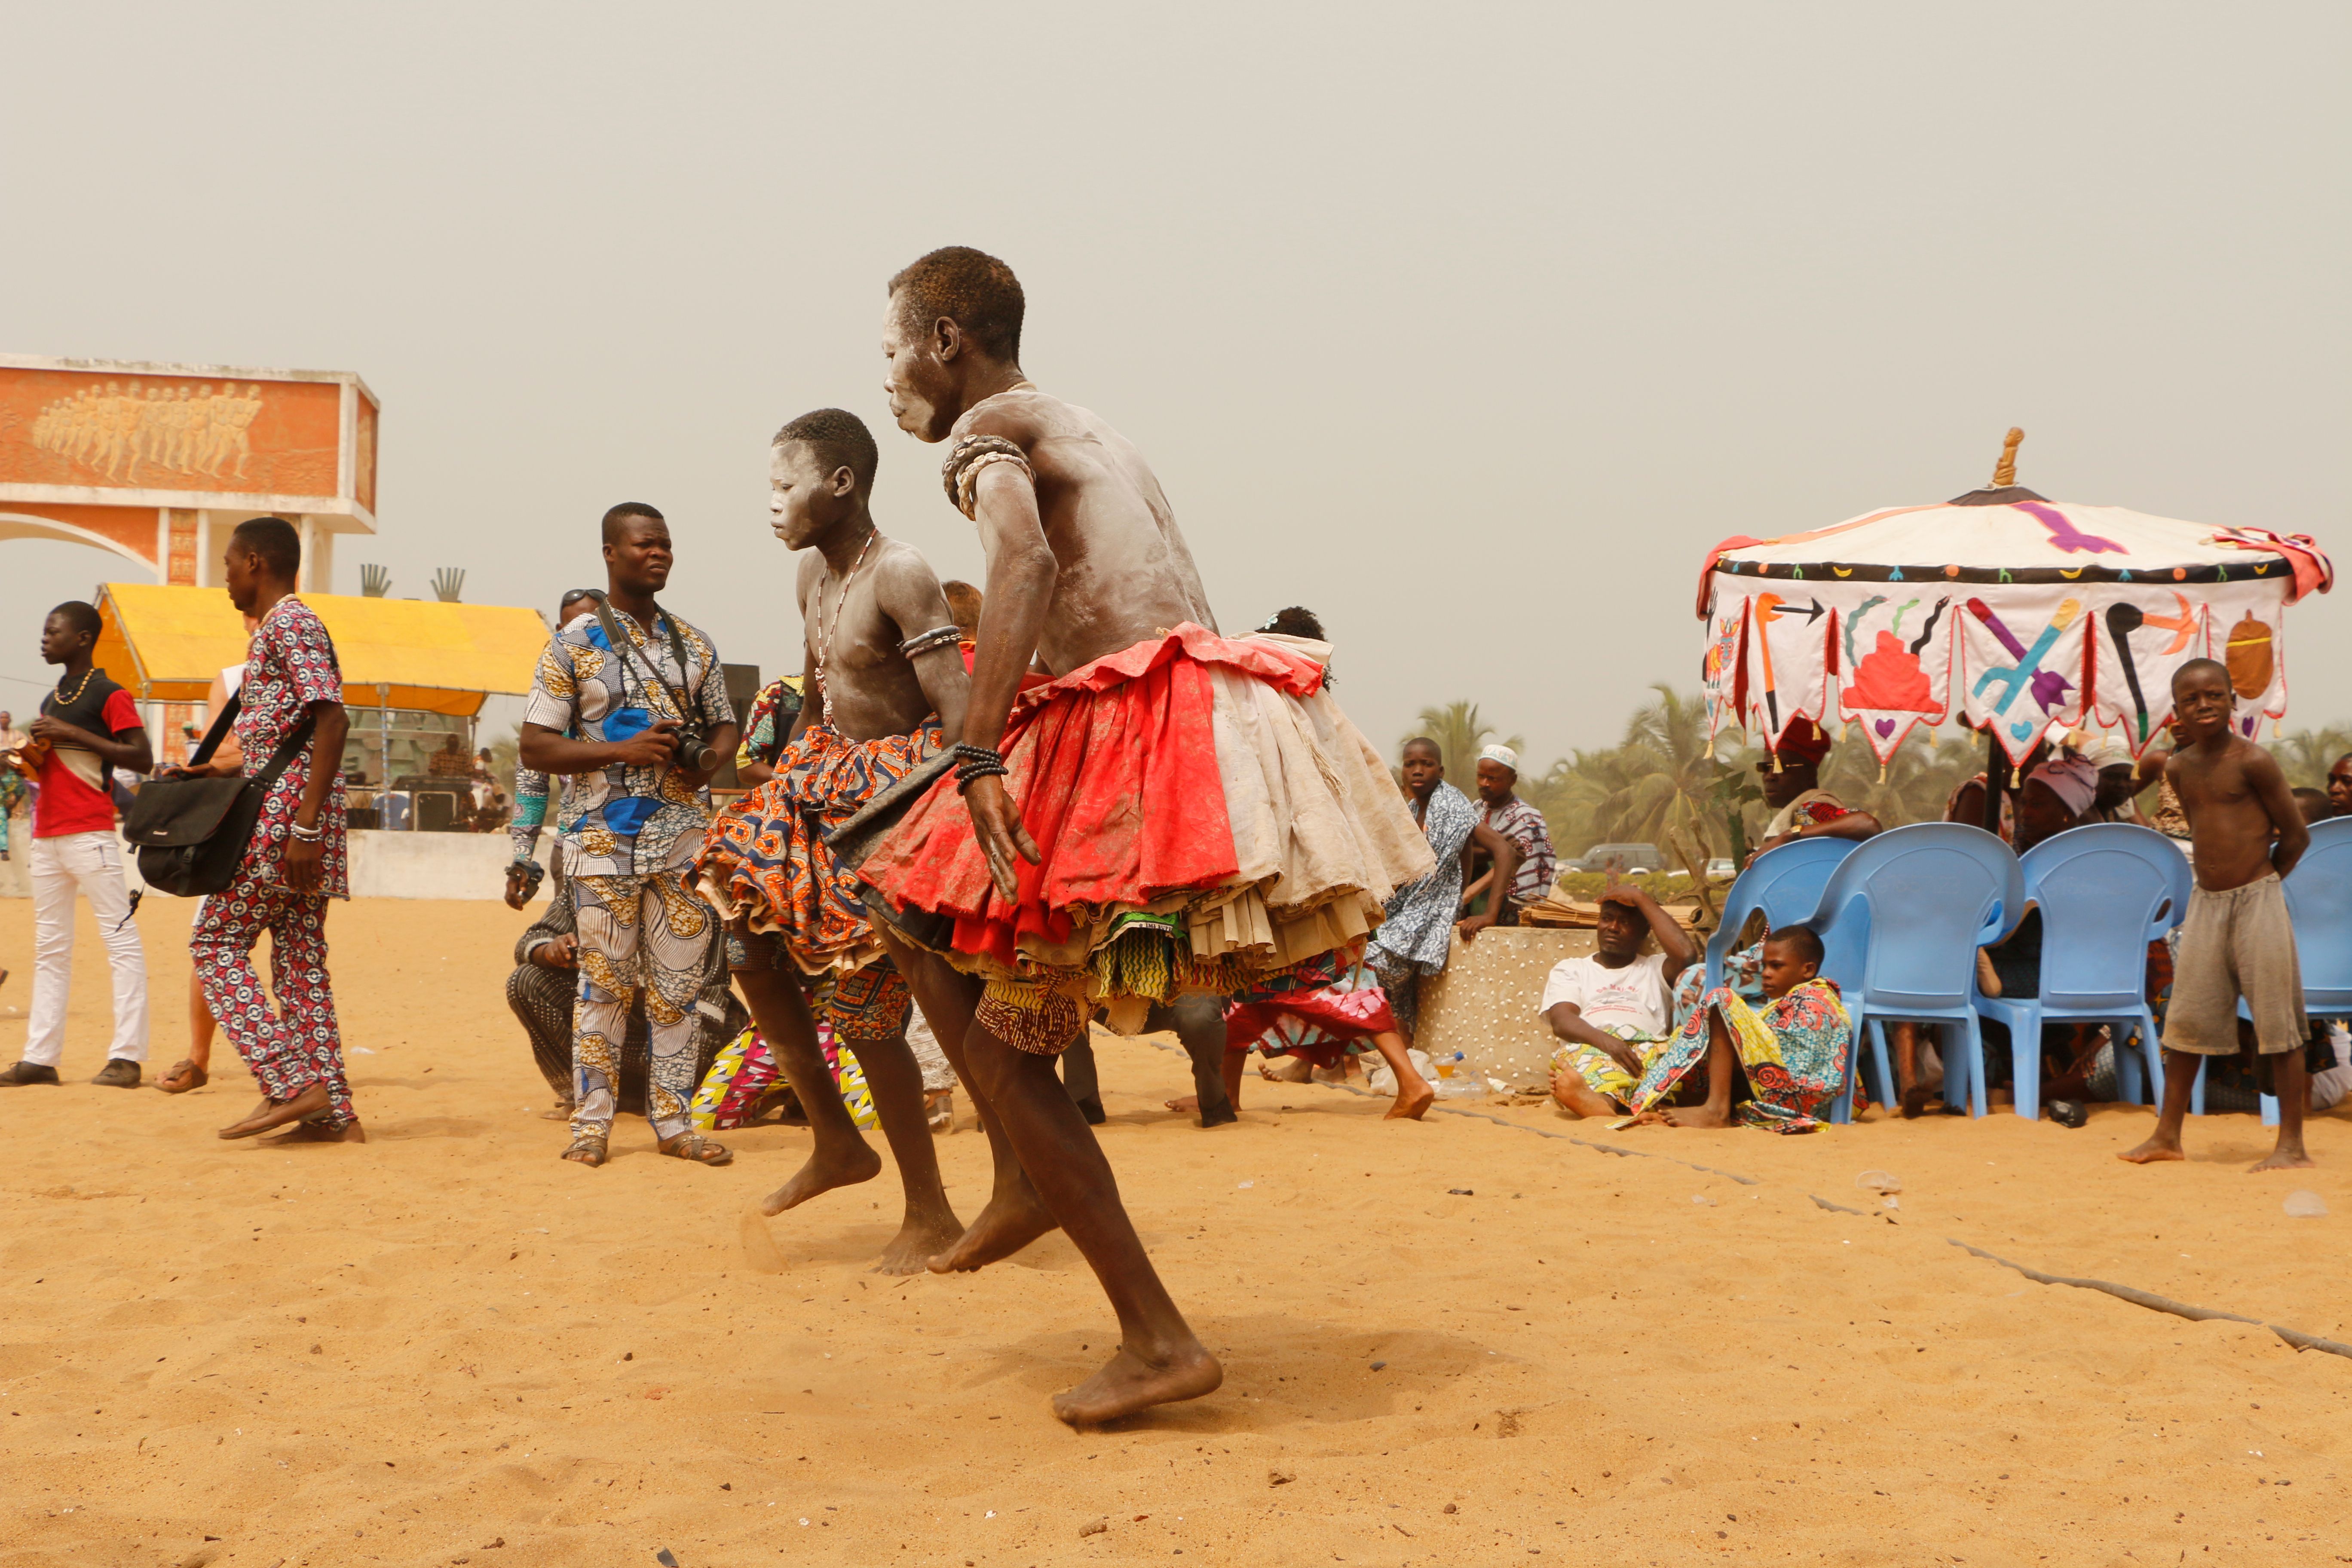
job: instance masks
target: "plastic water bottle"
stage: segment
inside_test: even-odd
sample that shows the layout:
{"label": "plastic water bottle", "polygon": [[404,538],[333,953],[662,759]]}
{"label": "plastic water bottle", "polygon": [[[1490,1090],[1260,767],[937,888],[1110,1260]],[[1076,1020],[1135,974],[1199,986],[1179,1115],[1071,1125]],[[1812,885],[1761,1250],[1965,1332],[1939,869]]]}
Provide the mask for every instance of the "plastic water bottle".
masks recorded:
{"label": "plastic water bottle", "polygon": [[1433,1087],[1440,1097],[1455,1098],[1479,1095],[1485,1092],[1485,1086],[1476,1074],[1469,1069],[1465,1053],[1460,1050],[1437,1058],[1434,1064],[1437,1075]]}

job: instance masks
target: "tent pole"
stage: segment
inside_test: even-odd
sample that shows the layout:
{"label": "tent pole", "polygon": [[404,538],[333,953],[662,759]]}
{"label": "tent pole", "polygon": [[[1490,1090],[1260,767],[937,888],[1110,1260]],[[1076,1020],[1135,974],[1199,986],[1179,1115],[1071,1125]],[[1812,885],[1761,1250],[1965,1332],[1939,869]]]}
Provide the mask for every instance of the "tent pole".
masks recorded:
{"label": "tent pole", "polygon": [[1997,732],[1990,724],[1987,730],[1988,756],[1986,778],[1983,828],[1998,837],[2000,831],[2001,797],[2010,782],[2011,770],[2006,754],[2000,743]]}

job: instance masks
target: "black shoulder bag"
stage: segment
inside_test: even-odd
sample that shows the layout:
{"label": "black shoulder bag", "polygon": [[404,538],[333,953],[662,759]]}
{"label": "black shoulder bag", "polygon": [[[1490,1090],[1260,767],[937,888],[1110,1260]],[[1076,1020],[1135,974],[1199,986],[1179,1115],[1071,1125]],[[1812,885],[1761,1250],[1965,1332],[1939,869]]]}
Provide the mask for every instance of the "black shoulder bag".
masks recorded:
{"label": "black shoulder bag", "polygon": [[[208,895],[225,890],[236,876],[268,793],[311,740],[317,716],[310,711],[279,744],[263,772],[253,776],[153,778],[140,787],[124,823],[123,835],[136,850],[140,876],[152,889],[178,896]],[[211,725],[190,765],[200,765],[209,760],[229,731],[240,708],[239,697],[233,695]]]}

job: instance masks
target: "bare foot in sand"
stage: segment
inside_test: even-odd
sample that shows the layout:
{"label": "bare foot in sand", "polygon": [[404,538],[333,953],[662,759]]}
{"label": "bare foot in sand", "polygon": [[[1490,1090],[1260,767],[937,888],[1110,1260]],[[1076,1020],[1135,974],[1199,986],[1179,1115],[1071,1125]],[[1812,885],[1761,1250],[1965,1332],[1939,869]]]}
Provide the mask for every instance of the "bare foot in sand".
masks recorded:
{"label": "bare foot in sand", "polygon": [[1729,1111],[1703,1104],[1698,1106],[1666,1109],[1662,1114],[1666,1124],[1679,1128],[1722,1129],[1730,1125]]}
{"label": "bare foot in sand", "polygon": [[1166,1109],[1173,1112],[1185,1113],[1198,1113],[1200,1100],[1198,1095],[1188,1095],[1181,1097],[1169,1100],[1163,1102]]}
{"label": "bare foot in sand", "polygon": [[243,1139],[309,1117],[327,1109],[330,1102],[329,1090],[324,1083],[312,1083],[289,1101],[278,1102],[264,1098],[256,1110],[241,1121],[219,1130],[218,1136],[225,1140]]}
{"label": "bare foot in sand", "polygon": [[2118,1152],[2118,1159],[2139,1164],[2185,1160],[2185,1155],[2177,1139],[2156,1134],[2132,1149]]}
{"label": "bare foot in sand", "polygon": [[2278,1170],[2310,1168],[2316,1163],[2308,1156],[2299,1140],[2291,1145],[2283,1142],[2273,1153],[2249,1169],[2249,1173]]}
{"label": "bare foot in sand", "polygon": [[1417,1080],[1410,1085],[1401,1086],[1392,1105],[1385,1114],[1384,1120],[1421,1120],[1435,1100],[1434,1089],[1424,1080]]}
{"label": "bare foot in sand", "polygon": [[964,1233],[964,1227],[951,1212],[944,1211],[935,1215],[908,1215],[902,1226],[876,1264],[873,1272],[898,1277],[923,1272],[932,1258],[955,1244]]}
{"label": "bare foot in sand", "polygon": [[1123,1347],[1105,1366],[1078,1387],[1054,1398],[1051,1405],[1056,1416],[1073,1426],[1090,1426],[1121,1418],[1157,1405],[1202,1396],[1222,1384],[1222,1367],[1205,1349],[1195,1343],[1163,1364],[1154,1364]]}
{"label": "bare foot in sand", "polygon": [[1944,1081],[1939,1079],[1915,1084],[1902,1093],[1900,1109],[1902,1119],[1910,1120],[1922,1116],[1943,1099]]}
{"label": "bare foot in sand", "polygon": [[830,1189],[867,1182],[878,1175],[882,1167],[879,1157],[860,1141],[835,1157],[821,1152],[812,1153],[809,1159],[784,1184],[761,1201],[761,1211],[771,1217],[805,1202]]}
{"label": "bare foot in sand", "polygon": [[338,1128],[310,1122],[301,1122],[284,1132],[267,1140],[267,1146],[275,1147],[298,1143],[364,1143],[368,1141],[362,1125],[357,1120]]}
{"label": "bare foot in sand", "polygon": [[987,1206],[954,1243],[929,1260],[928,1268],[934,1272],[973,1271],[1014,1254],[1058,1226],[1025,1177],[993,1193]]}

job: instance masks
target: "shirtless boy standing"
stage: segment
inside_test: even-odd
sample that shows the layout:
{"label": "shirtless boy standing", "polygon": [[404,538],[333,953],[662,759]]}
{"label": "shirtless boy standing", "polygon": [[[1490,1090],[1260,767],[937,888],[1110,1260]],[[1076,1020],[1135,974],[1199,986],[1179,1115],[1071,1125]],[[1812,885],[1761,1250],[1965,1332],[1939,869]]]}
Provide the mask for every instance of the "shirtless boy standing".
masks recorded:
{"label": "shirtless boy standing", "polygon": [[2303,1054],[2308,1032],[2294,937],[2281,882],[2309,846],[2309,834],[2278,763],[2265,750],[2236,733],[2229,670],[2218,661],[2202,658],[2183,663],[2171,678],[2180,743],[2164,771],[2189,819],[2197,883],[2183,923],[2164,1032],[2165,1094],[2158,1122],[2151,1138],[2118,1157],[2137,1163],[2182,1160],[2181,1131],[2201,1057],[2234,1055],[2240,1047],[2237,1006],[2242,995],[2249,1007],[2259,1056],[2257,1077],[2272,1076],[2281,1115],[2275,1150],[2252,1171],[2308,1167],[2303,1135],[2306,1077]]}
{"label": "shirtless boy standing", "polygon": [[[1179,995],[1226,995],[1363,939],[1392,889],[1431,868],[1429,851],[1376,753],[1324,692],[1321,666],[1274,642],[1219,636],[1188,548],[1153,472],[1134,447],[1097,416],[1039,391],[1018,364],[1024,295],[1009,267],[978,251],[955,247],[927,255],[891,280],[885,326],[887,395],[900,427],[926,441],[951,443],[944,477],[952,500],[978,525],[989,573],[957,773],[919,801],[861,868],[875,909],[983,990],[964,1042],[966,1064],[1002,1121],[1045,1210],[1087,1257],[1117,1310],[1123,1342],[1110,1363],[1054,1406],[1072,1425],[1098,1423],[1214,1390],[1223,1373],[1169,1297],[1127,1215],[1102,1152],[1051,1067],[1097,1005],[1123,1027]],[[1026,1239],[1008,1224],[997,1241],[1008,1252]]]}
{"label": "shirtless boy standing", "polygon": [[804,628],[804,705],[771,777],[712,822],[690,879],[734,925],[744,956],[734,971],[750,1009],[809,1118],[815,1144],[806,1163],[762,1205],[772,1215],[832,1188],[873,1180],[881,1167],[842,1100],[818,1041],[807,992],[818,991],[836,1033],[862,1065],[905,1189],[904,1226],[877,1265],[881,1273],[913,1274],[963,1231],[947,1202],[927,1121],[920,1068],[906,1039],[909,989],[868,921],[856,881],[821,837],[941,748],[941,724],[961,731],[967,685],[958,628],[930,565],[916,548],[880,535],[869,510],[878,453],[866,425],[847,411],[824,408],[786,424],[772,443],[772,530],[800,552],[796,594]]}

